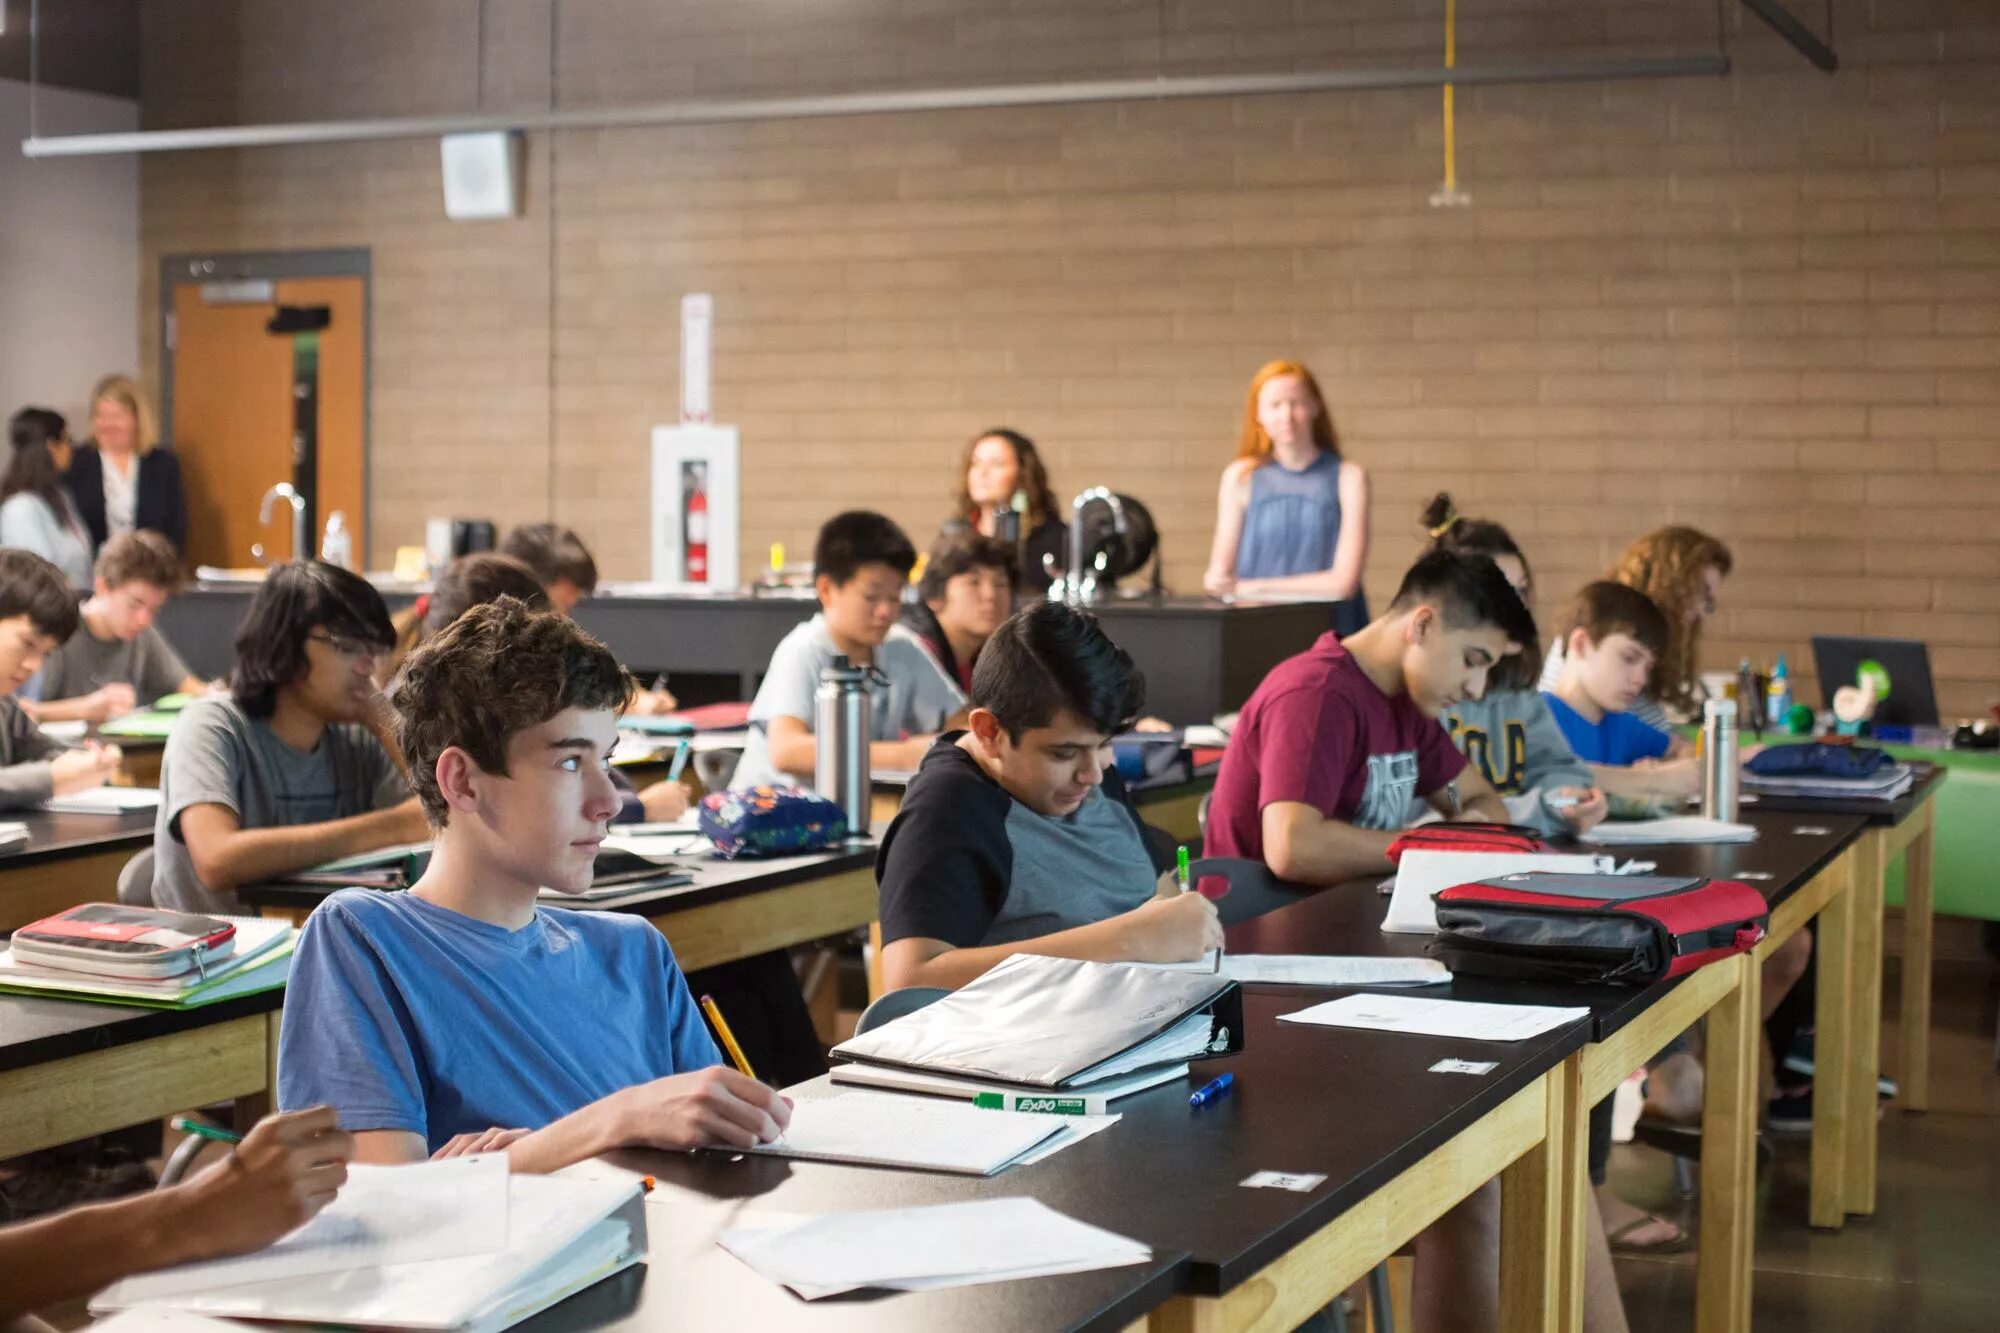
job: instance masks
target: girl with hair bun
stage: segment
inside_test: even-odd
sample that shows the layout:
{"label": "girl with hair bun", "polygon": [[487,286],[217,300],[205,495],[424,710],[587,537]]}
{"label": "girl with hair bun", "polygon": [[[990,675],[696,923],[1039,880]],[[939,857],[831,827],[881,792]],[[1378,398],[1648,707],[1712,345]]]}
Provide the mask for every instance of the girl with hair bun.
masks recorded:
{"label": "girl with hair bun", "polygon": [[[1607,814],[1606,798],[1595,786],[1590,769],[1572,753],[1535,682],[1538,669],[1536,649],[1527,645],[1522,652],[1502,659],[1490,670],[1486,692],[1479,699],[1462,701],[1441,716],[1454,744],[1504,798],[1512,818],[1547,835],[1585,832]],[[1532,592],[1531,572],[1525,556],[1504,527],[1493,521],[1459,516],[1448,494],[1440,493],[1425,507],[1420,520],[1431,549],[1491,559],[1526,604]]]}

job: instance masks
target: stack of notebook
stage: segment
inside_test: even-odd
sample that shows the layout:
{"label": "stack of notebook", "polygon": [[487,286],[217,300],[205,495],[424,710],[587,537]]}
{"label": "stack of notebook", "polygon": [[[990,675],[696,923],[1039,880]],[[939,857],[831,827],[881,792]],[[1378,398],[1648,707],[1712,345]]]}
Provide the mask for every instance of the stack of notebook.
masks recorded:
{"label": "stack of notebook", "polygon": [[247,1255],[168,1269],[123,1280],[94,1298],[91,1311],[176,1311],[280,1323],[496,1333],[645,1258],[647,1244],[642,1189],[638,1178],[608,1179],[597,1175],[509,1176],[505,1155],[489,1154],[410,1166],[349,1166],[346,1186],[323,1212],[270,1248]]}
{"label": "stack of notebook", "polygon": [[1241,993],[1234,982],[1215,973],[1191,973],[1018,954],[955,993],[832,1048],[834,1057],[871,1066],[1044,1091],[1076,1090],[1242,1048]]}
{"label": "stack of notebook", "polygon": [[17,930],[8,948],[0,948],[0,991],[157,1008],[189,1009],[284,986],[297,933],[289,923],[248,917],[187,915],[114,904],[87,904]]}
{"label": "stack of notebook", "polygon": [[1864,778],[1843,779],[1821,776],[1767,777],[1745,770],[1741,784],[1745,792],[1806,798],[1894,801],[1907,793],[1915,783],[1915,769],[1908,763],[1897,762],[1884,765],[1873,774]]}

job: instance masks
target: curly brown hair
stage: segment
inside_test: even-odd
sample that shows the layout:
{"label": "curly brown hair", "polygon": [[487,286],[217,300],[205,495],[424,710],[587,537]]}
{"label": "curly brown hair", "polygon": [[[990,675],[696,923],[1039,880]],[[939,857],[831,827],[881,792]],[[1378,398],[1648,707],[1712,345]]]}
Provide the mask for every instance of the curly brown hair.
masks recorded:
{"label": "curly brown hair", "polygon": [[507,749],[513,736],[570,708],[623,710],[633,694],[633,680],[605,645],[556,612],[534,611],[517,598],[504,596],[469,610],[418,647],[404,663],[396,696],[398,741],[410,765],[412,785],[433,825],[445,826],[448,809],[435,779],[438,759],[448,747],[462,748],[485,773],[507,775]]}
{"label": "curly brown hair", "polygon": [[1060,513],[1044,464],[1032,440],[1016,430],[1004,427],[995,427],[972,437],[964,447],[958,472],[959,485],[953,499],[953,512],[958,519],[976,525],[978,521],[978,507],[971,498],[966,481],[977,445],[990,438],[997,438],[1007,443],[1014,453],[1017,465],[1017,489],[1025,493],[1028,504],[1024,528],[1032,530]]}
{"label": "curly brown hair", "polygon": [[180,560],[171,542],[157,531],[138,529],[113,536],[104,544],[95,561],[94,576],[113,589],[130,582],[139,582],[170,592],[179,586],[182,576]]}
{"label": "curly brown hair", "polygon": [[1667,525],[1636,540],[1623,551],[1609,575],[1612,580],[1645,594],[1664,613],[1669,637],[1654,672],[1649,693],[1670,707],[1694,709],[1702,697],[1696,683],[1702,615],[1708,609],[1700,603],[1705,594],[1703,572],[1712,567],[1725,577],[1733,570],[1733,555],[1725,543],[1695,528]]}

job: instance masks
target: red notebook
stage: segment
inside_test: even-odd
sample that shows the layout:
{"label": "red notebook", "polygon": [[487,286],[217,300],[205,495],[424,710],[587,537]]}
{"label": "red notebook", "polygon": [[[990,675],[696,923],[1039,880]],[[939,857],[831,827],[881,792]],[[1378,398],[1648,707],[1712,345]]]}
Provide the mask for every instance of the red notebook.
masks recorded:
{"label": "red notebook", "polygon": [[21,963],[101,976],[162,978],[200,971],[232,954],[236,940],[236,925],[218,918],[109,903],[84,904],[17,929],[11,939],[11,955]]}

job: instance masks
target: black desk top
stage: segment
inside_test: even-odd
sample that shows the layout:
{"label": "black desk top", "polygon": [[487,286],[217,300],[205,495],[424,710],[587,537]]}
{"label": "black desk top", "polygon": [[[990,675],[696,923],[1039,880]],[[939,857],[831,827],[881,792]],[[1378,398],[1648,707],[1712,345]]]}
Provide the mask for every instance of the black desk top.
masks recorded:
{"label": "black desk top", "polygon": [[28,844],[10,851],[0,851],[0,874],[11,868],[122,847],[137,851],[152,843],[156,812],[151,810],[106,814],[56,813],[30,810],[0,814],[0,820],[23,823],[29,830]]}
{"label": "black desk top", "polygon": [[[1077,1274],[925,1292],[859,1292],[808,1303],[753,1271],[715,1244],[716,1235],[755,1208],[724,1185],[706,1189],[684,1188],[671,1173],[690,1160],[683,1154],[630,1153],[612,1160],[654,1174],[659,1183],[647,1203],[649,1263],[592,1287],[520,1326],[520,1333],[716,1330],[728,1333],[779,1328],[929,1333],[933,1330],[1121,1330],[1170,1298],[1183,1284],[1184,1255],[1158,1251],[1150,1263]],[[783,1163],[758,1162],[757,1190],[769,1190],[784,1180]],[[816,1201],[819,1211],[877,1206],[878,1200],[828,1197]],[[788,1209],[787,1202],[768,1204],[761,1211]],[[868,1172],[869,1181],[899,1173]],[[724,1172],[734,1172],[738,1164],[720,1163]]]}
{"label": "black desk top", "polygon": [[[1753,843],[1668,845],[1614,849],[1620,859],[1656,860],[1659,873],[1739,880],[1746,874],[1770,874],[1770,879],[1746,879],[1775,906],[1803,886],[1853,841],[1865,824],[1858,816],[1833,815],[1806,817],[1760,811],[1741,817],[1760,828],[1761,837]],[[1424,957],[1431,935],[1386,933],[1380,929],[1390,899],[1376,890],[1381,877],[1371,877],[1312,894],[1293,905],[1239,922],[1225,931],[1230,952]],[[1472,1001],[1589,1007],[1592,1011],[1591,1040],[1603,1041],[1645,1012],[1684,980],[1679,978],[1648,987],[1531,983],[1465,976],[1422,993]],[[1324,995],[1314,988],[1284,988],[1293,995]]]}
{"label": "black desk top", "polygon": [[[738,589],[708,593],[684,592],[627,592],[602,590],[578,604],[579,619],[587,621],[591,612],[621,608],[654,609],[729,608],[754,607],[789,614],[802,621],[818,610],[818,604],[810,586],[777,590]],[[1239,617],[1246,614],[1283,612],[1299,606],[1328,607],[1333,599],[1222,599],[1201,595],[1154,594],[1149,592],[1127,597],[1109,596],[1087,608],[1100,616],[1129,614]],[[211,599],[246,604],[260,585],[256,583],[200,583],[180,591],[176,596],[190,600]],[[379,588],[393,607],[409,602],[420,592],[420,585],[392,585]]]}
{"label": "black desk top", "polygon": [[1786,796],[1760,792],[1743,792],[1741,809],[1746,812],[1771,812],[1861,816],[1867,825],[1893,827],[1901,824],[1934,795],[1949,774],[1943,765],[1917,761],[1912,766],[1916,771],[1916,779],[1908,792],[1894,801]]}
{"label": "black desk top", "polygon": [[[1191,1289],[1212,1295],[1233,1287],[1347,1211],[1561,1061],[1589,1036],[1585,1022],[1518,1043],[1482,1043],[1280,1023],[1275,1019],[1324,997],[1251,992],[1245,996],[1246,1047],[1232,1058],[1198,1063],[1190,1076],[1116,1102],[1121,1122],[1047,1160],[986,1179],[713,1154],[624,1154],[615,1159],[722,1210],[730,1200],[755,1200],[758,1211],[801,1213],[908,1206],[1026,1193],[1079,1220],[1132,1236],[1160,1253],[1188,1252]],[[1241,1188],[1241,1180],[1264,1169],[1324,1174],[1327,1181],[1309,1193]],[[1188,1108],[1188,1093],[1225,1069],[1237,1075],[1232,1092],[1198,1112]],[[1440,1058],[1470,1056],[1500,1064],[1484,1078],[1428,1072]]]}
{"label": "black desk top", "polygon": [[[692,882],[600,902],[552,903],[545,901],[542,905],[653,915],[669,908],[684,910],[873,866],[877,848],[872,842],[838,850],[775,858],[747,858],[731,861],[715,857],[676,858],[675,865],[693,877]],[[249,885],[239,891],[240,900],[253,907],[313,908],[338,889],[329,886],[279,883]]]}
{"label": "black desk top", "polygon": [[281,1009],[285,990],[281,988],[181,1011],[13,994],[0,995],[0,1073],[8,1071]]}

